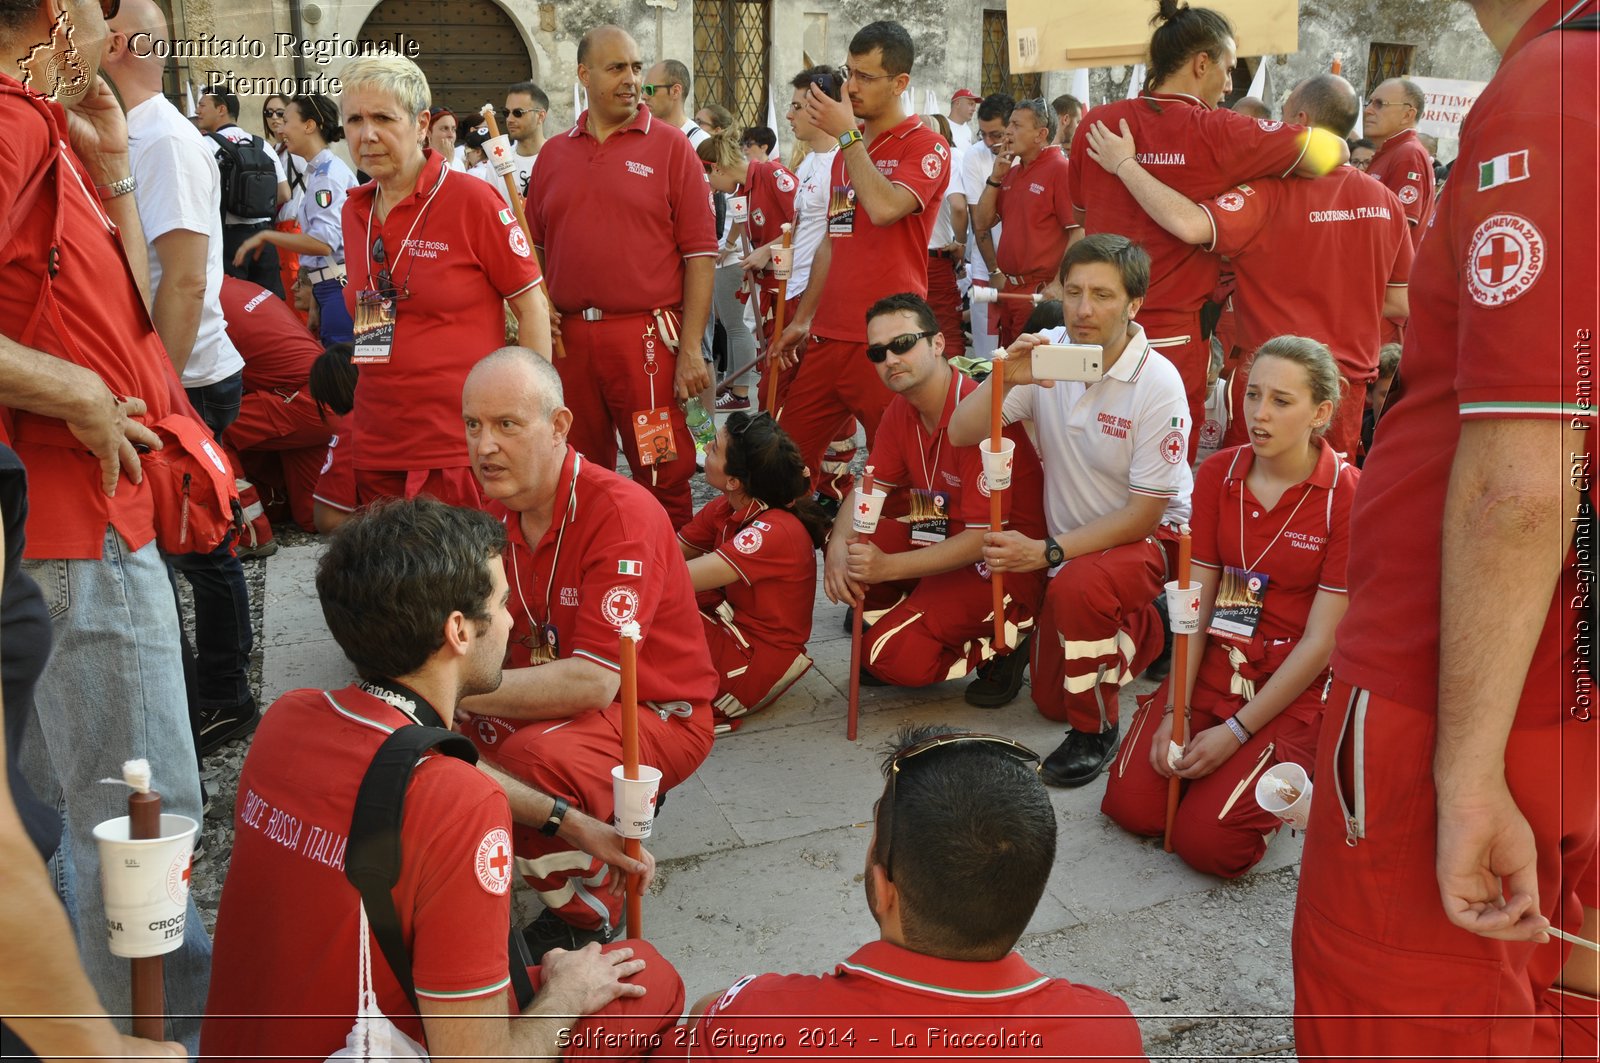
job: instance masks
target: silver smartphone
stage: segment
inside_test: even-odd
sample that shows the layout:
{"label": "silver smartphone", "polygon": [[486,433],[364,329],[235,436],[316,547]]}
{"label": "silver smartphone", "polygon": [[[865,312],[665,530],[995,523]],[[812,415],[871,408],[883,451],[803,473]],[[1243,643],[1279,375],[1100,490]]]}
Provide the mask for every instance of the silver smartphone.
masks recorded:
{"label": "silver smartphone", "polygon": [[1033,348],[1031,352],[1031,372],[1034,380],[1059,380],[1092,383],[1103,378],[1103,348],[1098,345],[1074,344],[1043,344]]}

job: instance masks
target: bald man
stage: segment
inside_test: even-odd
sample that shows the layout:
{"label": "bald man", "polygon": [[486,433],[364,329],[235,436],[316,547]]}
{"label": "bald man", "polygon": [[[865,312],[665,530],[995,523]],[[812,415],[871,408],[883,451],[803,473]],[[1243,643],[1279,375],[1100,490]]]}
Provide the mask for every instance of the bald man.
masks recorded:
{"label": "bald man", "polygon": [[568,443],[574,413],[564,405],[563,380],[554,366],[524,347],[499,349],[475,365],[464,386],[463,413],[469,457],[493,515],[507,526],[505,565],[511,588],[512,633],[503,683],[497,691],[464,698],[462,708],[472,716],[461,727],[486,757],[520,780],[559,800],[545,829],[517,828],[513,844],[520,868],[547,908],[524,932],[535,958],[551,947],[571,948],[614,939],[622,916],[622,882],[600,859],[556,835],[569,806],[609,823],[613,810],[611,768],[620,762],[620,626],[632,619],[641,626],[638,654],[639,744],[642,763],[661,769],[663,793],[693,774],[712,745],[711,705],[719,682],[703,634],[690,576],[665,512],[643,486],[589,460]]}
{"label": "bald man", "polygon": [[1379,84],[1364,107],[1362,135],[1379,146],[1366,171],[1395,193],[1405,210],[1414,246],[1419,243],[1432,209],[1435,195],[1435,180],[1431,158],[1417,135],[1416,126],[1426,106],[1426,98],[1419,85],[1407,78],[1392,78]]}
{"label": "bald man", "polygon": [[1271,119],[1272,115],[1269,107],[1259,98],[1252,96],[1245,96],[1236,101],[1232,106],[1233,110],[1250,118],[1261,120],[1266,119]]}

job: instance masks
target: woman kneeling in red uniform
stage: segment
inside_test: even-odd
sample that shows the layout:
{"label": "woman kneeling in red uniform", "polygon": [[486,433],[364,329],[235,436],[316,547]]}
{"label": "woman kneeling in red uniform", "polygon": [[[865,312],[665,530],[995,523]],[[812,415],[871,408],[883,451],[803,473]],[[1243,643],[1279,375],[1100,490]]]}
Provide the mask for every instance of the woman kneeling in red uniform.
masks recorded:
{"label": "woman kneeling in red uniform", "polygon": [[1258,350],[1244,400],[1251,445],[1225,449],[1208,459],[1195,475],[1192,537],[1195,575],[1201,585],[1201,631],[1190,637],[1191,736],[1182,756],[1168,765],[1171,724],[1168,683],[1143,702],[1111,773],[1101,811],[1134,834],[1163,834],[1168,781],[1174,773],[1187,781],[1172,834],[1174,848],[1193,868],[1225,877],[1238,877],[1258,862],[1281,821],[1256,805],[1253,788],[1261,773],[1275,763],[1294,762],[1309,770],[1315,761],[1316,738],[1335,630],[1345,611],[1348,518],[1359,472],[1339,458],[1320,437],[1334,414],[1340,393],[1339,372],[1326,346],[1313,340],[1285,335],[1269,341]]}
{"label": "woman kneeling in red uniform", "polygon": [[724,494],[704,507],[678,536],[689,566],[711,655],[722,679],[714,706],[717,734],[736,729],[742,717],[769,706],[813,665],[804,648],[810,636],[816,581],[816,549],[821,547],[829,520],[811,498],[810,477],[794,443],[769,415],[735,412],[706,451],[706,480]]}

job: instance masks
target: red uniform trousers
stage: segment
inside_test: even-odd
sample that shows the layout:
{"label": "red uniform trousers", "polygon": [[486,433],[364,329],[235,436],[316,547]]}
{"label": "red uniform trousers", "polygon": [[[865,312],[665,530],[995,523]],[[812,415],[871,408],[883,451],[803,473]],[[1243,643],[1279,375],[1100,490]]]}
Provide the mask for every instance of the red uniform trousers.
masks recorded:
{"label": "red uniform trousers", "polygon": [[[652,1045],[667,1041],[685,1006],[685,989],[680,974],[654,947],[642,939],[628,938],[602,946],[602,952],[609,953],[622,948],[633,949],[634,959],[645,961],[645,969],[628,981],[646,988],[645,997],[624,997],[614,1000],[599,1011],[579,1019],[570,1032],[561,1057],[566,1060],[605,1060],[609,1063],[647,1058]],[[537,992],[542,986],[542,967],[527,968],[532,986]]]}
{"label": "red uniform trousers", "polygon": [[[912,581],[874,585],[867,595],[863,619],[871,628],[863,637],[863,664],[871,674],[893,686],[920,687],[964,677],[993,657],[994,614],[991,582],[972,565]],[[1014,649],[1023,634],[1032,629],[1044,590],[1045,572],[1006,574],[1004,581],[1007,646]],[[909,527],[899,520],[883,520],[871,540],[884,552],[901,553],[910,549]]]}
{"label": "red uniform trousers", "polygon": [[813,470],[813,484],[820,488],[829,477],[822,468],[822,458],[830,442],[837,438],[846,417],[853,417],[865,427],[869,450],[882,414],[892,395],[883,385],[866,356],[864,342],[812,337],[792,386],[780,410],[779,423],[794,440],[807,467]]}
{"label": "red uniform trousers", "polygon": [[965,351],[965,339],[962,325],[961,300],[954,258],[945,250],[929,249],[927,279],[928,279],[927,300],[933,311],[940,330],[945,340],[945,357],[960,357]]}
{"label": "red uniform trousers", "polygon": [[[854,413],[846,413],[839,421],[832,433],[830,442],[820,462],[819,469],[812,469],[814,485],[818,493],[840,501],[854,487],[850,469],[857,451],[854,442],[856,419]],[[800,371],[800,362],[780,371],[777,383],[777,415],[780,420],[786,400]],[[792,316],[799,303],[799,297],[789,300],[787,313]],[[762,409],[766,408],[765,386],[762,395]]]}
{"label": "red uniform trousers", "polygon": [[[621,704],[615,701],[606,708],[563,719],[529,722],[496,745],[493,757],[508,773],[549,795],[563,797],[589,815],[609,824],[614,810],[611,769],[621,763]],[[570,924],[587,930],[599,927],[603,918],[613,928],[622,922],[623,884],[608,866],[564,840],[518,824],[513,833],[519,870],[549,908]],[[671,715],[666,719],[641,703],[639,717],[640,763],[660,769],[662,794],[691,776],[708,755],[713,741],[709,705],[695,706],[690,716]]]}
{"label": "red uniform trousers", "polygon": [[[677,353],[658,340],[655,374],[647,373],[644,351],[644,332],[655,324],[651,313],[611,316],[599,321],[586,321],[576,312],[562,317],[561,330],[566,355],[553,361],[563,381],[565,404],[574,414],[568,441],[588,458],[607,470],[616,468],[618,433],[634,479],[653,493],[666,511],[674,529],[682,528],[693,516],[689,482],[696,470],[694,443],[674,394]],[[676,459],[663,465],[641,466],[632,426],[635,413],[662,407],[669,407]]]}
{"label": "red uniform trousers", "polygon": [[[1172,839],[1175,852],[1194,869],[1225,878],[1238,877],[1257,864],[1283,821],[1258,806],[1253,793],[1256,780],[1269,766],[1291,762],[1313,771],[1318,724],[1302,715],[1304,710],[1320,712],[1325,677],[1318,676],[1301,695],[1207,777],[1184,782]],[[1101,811],[1132,834],[1155,837],[1164,834],[1169,781],[1150,767],[1151,740],[1171,700],[1170,679],[1141,701],[1109,776]],[[1228,661],[1228,645],[1213,641],[1208,646],[1190,702],[1189,736],[1218,725],[1242,708],[1246,698],[1229,693],[1233,670]],[[1293,643],[1269,648],[1268,667],[1250,672],[1258,690],[1288,655]]]}
{"label": "red uniform trousers", "polygon": [[1211,358],[1210,342],[1203,337],[1199,312],[1180,313],[1143,308],[1136,319],[1144,328],[1150,347],[1158,352],[1177,368],[1183,380],[1190,416],[1188,435],[1188,461],[1195,461],[1199,440],[1198,428],[1204,421],[1208,388],[1207,383]]}
{"label": "red uniform trousers", "polygon": [[[1025,327],[1035,308],[1035,304],[1029,299],[1003,298],[990,309],[990,322],[998,336],[998,346],[1007,347],[1025,332]],[[1008,283],[1004,294],[1032,295],[1038,293],[1054,276],[1053,270],[1022,275],[1015,284]]]}
{"label": "red uniform trousers", "polygon": [[438,469],[400,470],[378,470],[354,469],[357,506],[364,506],[386,498],[412,499],[424,494],[451,505],[475,509],[482,508],[484,501],[480,485],[469,466]]}
{"label": "red uniform trousers", "polygon": [[760,711],[775,701],[813,665],[803,648],[781,648],[765,642],[752,642],[738,627],[731,610],[717,595],[717,602],[702,605],[700,613],[710,654],[720,676],[718,695],[712,704],[719,721],[737,719]]}
{"label": "red uniform trousers", "polygon": [[303,530],[314,531],[312,495],[326,457],[330,437],[342,430],[342,418],[323,421],[308,390],[302,389],[285,396],[276,391],[254,392],[243,395],[238,416],[223,434],[223,442],[238,452],[247,478],[258,486],[282,488],[294,520]]}
{"label": "red uniform trousers", "polygon": [[1153,538],[1069,559],[1047,584],[1031,650],[1032,692],[1036,706],[1046,718],[1067,722],[1074,730],[1097,733],[1117,723],[1120,687],[1141,673],[1160,652],[1163,641],[1160,617],[1153,603],[1166,579],[1165,556]]}
{"label": "red uniform trousers", "polygon": [[[1353,461],[1360,438],[1367,391],[1370,385],[1366,383],[1353,383],[1341,375],[1342,392],[1340,401],[1324,437],[1333,449]],[[1247,388],[1249,371],[1254,362],[1254,351],[1241,358],[1230,380],[1228,391],[1229,405],[1229,424],[1222,443],[1223,448],[1250,444],[1249,430],[1244,413],[1244,399]]]}
{"label": "red uniform trousers", "polygon": [[[1431,776],[1437,716],[1388,699],[1361,692],[1336,680],[1327,702],[1319,744],[1318,768],[1294,922],[1296,1046],[1302,1057],[1595,1058],[1595,1001],[1570,994],[1560,1001],[1569,1010],[1564,1017],[1550,988],[1574,946],[1553,938],[1548,944],[1499,941],[1475,935],[1448,922],[1442,907],[1435,871],[1436,795]],[[1596,907],[1597,808],[1594,789],[1600,750],[1594,722],[1568,718],[1560,726],[1512,729],[1505,754],[1506,783],[1536,838],[1540,910],[1557,927],[1577,933],[1585,906]],[[1361,837],[1348,837],[1341,803],[1357,821]]]}

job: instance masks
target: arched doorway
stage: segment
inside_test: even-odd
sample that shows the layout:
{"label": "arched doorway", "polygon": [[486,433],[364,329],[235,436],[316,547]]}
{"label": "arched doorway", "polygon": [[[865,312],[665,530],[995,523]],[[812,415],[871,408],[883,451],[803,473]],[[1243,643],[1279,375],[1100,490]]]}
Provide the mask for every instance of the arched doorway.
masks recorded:
{"label": "arched doorway", "polygon": [[439,3],[435,0],[382,0],[365,22],[360,33],[360,40],[391,40],[400,32],[419,42],[416,61],[428,78],[434,106],[445,106],[462,114],[475,113],[485,103],[503,107],[505,88],[518,80],[537,79],[537,71],[516,25],[504,9],[490,0],[457,0],[451,3]]}

